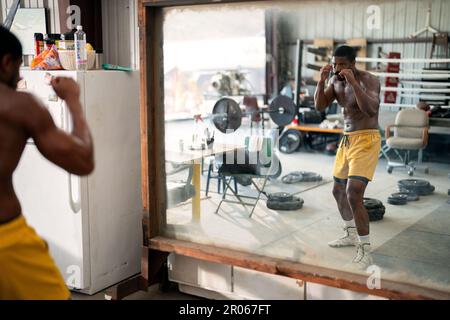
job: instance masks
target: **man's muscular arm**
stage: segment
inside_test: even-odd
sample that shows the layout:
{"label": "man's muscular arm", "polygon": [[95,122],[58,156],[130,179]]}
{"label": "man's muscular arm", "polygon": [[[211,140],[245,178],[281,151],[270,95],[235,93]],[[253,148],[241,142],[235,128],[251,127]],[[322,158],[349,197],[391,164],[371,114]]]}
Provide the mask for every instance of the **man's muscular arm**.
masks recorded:
{"label": "man's muscular arm", "polygon": [[317,110],[321,112],[325,110],[336,98],[334,92],[333,83],[334,79],[331,80],[327,88],[325,88],[325,82],[328,78],[328,76],[332,68],[329,64],[321,69],[321,78],[318,83],[316,89],[314,97],[315,106]]}
{"label": "man's muscular arm", "polygon": [[[59,92],[59,86],[74,86],[74,83],[67,83],[68,80],[60,79],[54,85],[55,90],[61,98],[65,99],[68,107],[71,111],[73,122],[73,132],[69,134],[58,128],[56,126],[48,110],[41,106],[38,101],[31,96],[25,95],[27,111],[24,115],[25,128],[33,139],[40,152],[50,161],[71,173],[82,176],[90,174],[94,168],[94,159],[93,144],[90,132],[83,114],[80,102],[77,94],[66,94]],[[73,87],[68,89],[63,87],[63,91],[73,91]]]}
{"label": "man's muscular arm", "polygon": [[380,103],[380,96],[379,98],[381,88],[379,80],[377,78],[371,77],[366,86],[366,90],[363,89],[360,84],[355,78],[352,71],[349,69],[345,69],[340,72],[341,75],[344,76],[349,83],[352,87],[354,92],[358,107],[362,112],[370,117],[372,117],[376,115],[379,109]]}

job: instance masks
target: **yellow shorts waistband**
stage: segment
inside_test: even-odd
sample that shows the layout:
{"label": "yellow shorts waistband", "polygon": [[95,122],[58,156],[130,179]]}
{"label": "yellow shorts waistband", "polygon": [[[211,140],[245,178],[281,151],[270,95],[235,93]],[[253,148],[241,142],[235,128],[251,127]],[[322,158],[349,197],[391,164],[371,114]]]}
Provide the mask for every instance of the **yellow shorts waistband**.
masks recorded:
{"label": "yellow shorts waistband", "polygon": [[344,132],[344,135],[349,136],[367,135],[370,134],[380,134],[380,131],[377,129],[368,129],[366,130],[360,130],[349,132]]}
{"label": "yellow shorts waistband", "polygon": [[13,244],[20,240],[22,236],[24,231],[26,231],[28,227],[25,217],[22,215],[11,221],[5,224],[0,225],[0,248],[4,248]]}

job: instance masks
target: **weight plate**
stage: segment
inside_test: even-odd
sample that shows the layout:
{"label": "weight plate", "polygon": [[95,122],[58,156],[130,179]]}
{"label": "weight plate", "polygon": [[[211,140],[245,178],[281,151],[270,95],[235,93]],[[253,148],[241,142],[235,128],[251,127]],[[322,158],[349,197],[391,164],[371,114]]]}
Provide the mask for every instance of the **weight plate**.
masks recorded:
{"label": "weight plate", "polygon": [[213,109],[213,122],[216,128],[223,133],[231,133],[236,130],[241,126],[242,122],[242,112],[237,102],[229,98],[221,98],[215,105]]}
{"label": "weight plate", "polygon": [[433,193],[434,193],[435,189],[435,186],[432,185],[431,184],[425,194],[422,195],[429,195]]}
{"label": "weight plate", "polygon": [[404,179],[406,180],[401,180],[398,182],[398,186],[401,187],[411,190],[411,189],[427,187],[431,184],[429,182],[425,180],[413,179]]}
{"label": "weight plate", "polygon": [[271,180],[275,180],[279,178],[281,176],[282,172],[282,165],[277,156],[275,154],[274,156],[275,160],[279,162],[276,165],[276,170],[275,172],[271,172],[273,171],[271,167],[271,169],[268,174],[269,174],[269,179]]}
{"label": "weight plate", "polygon": [[385,210],[384,206],[381,208],[368,210],[369,220],[369,221],[373,222],[375,221],[379,221],[383,219],[384,218]]}
{"label": "weight plate", "polygon": [[283,192],[279,192],[281,193],[277,193],[269,194],[268,199],[268,200],[272,201],[281,202],[291,201],[294,199],[293,195]]}
{"label": "weight plate", "polygon": [[409,192],[398,192],[400,193],[395,193],[391,195],[391,197],[404,198],[406,197],[407,201],[416,201],[420,199],[417,193]]}
{"label": "weight plate", "polygon": [[289,201],[282,202],[278,201],[274,201],[268,200],[267,203],[267,207],[272,210],[283,211],[289,211],[298,210],[302,208],[304,203],[304,200],[300,198],[294,196],[293,200]]}
{"label": "weight plate", "polygon": [[383,203],[379,200],[370,198],[364,198],[364,205],[367,210],[376,209],[383,207]]}
{"label": "weight plate", "polygon": [[301,171],[298,171],[290,173],[282,178],[282,182],[286,184],[292,184],[302,182],[315,182],[322,181],[322,177],[318,174],[311,172]]}
{"label": "weight plate", "polygon": [[393,197],[389,197],[387,201],[389,204],[394,205],[406,205],[408,201],[407,200],[406,198],[399,198]]}
{"label": "weight plate", "polygon": [[286,126],[291,123],[295,119],[296,113],[296,107],[294,101],[290,98],[286,96],[280,95],[273,100],[269,107],[269,111],[272,121],[280,127]]}
{"label": "weight plate", "polygon": [[368,213],[373,214],[377,214],[384,215],[385,213],[385,207],[383,206],[378,208],[367,210]]}
{"label": "weight plate", "polygon": [[426,196],[431,194],[435,191],[435,187],[432,185],[430,185],[426,187],[419,187],[410,189],[403,187],[399,186],[398,191],[399,189],[399,192],[415,193],[416,194],[419,196]]}
{"label": "weight plate", "polygon": [[302,143],[302,139],[299,131],[294,129],[290,129],[285,132],[282,135],[279,140],[279,150],[283,153],[290,154],[298,150],[300,147]]}
{"label": "weight plate", "polygon": [[393,193],[395,194],[390,194],[392,195],[388,198],[399,200],[403,200],[408,201],[408,194],[406,193]]}

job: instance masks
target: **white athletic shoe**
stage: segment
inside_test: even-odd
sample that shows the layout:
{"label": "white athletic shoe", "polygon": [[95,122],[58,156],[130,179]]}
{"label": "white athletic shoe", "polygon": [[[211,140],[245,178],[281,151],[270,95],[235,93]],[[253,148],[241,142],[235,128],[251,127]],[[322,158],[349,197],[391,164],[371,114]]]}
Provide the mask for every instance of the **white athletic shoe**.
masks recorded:
{"label": "white athletic shoe", "polygon": [[357,248],[357,253],[353,261],[353,263],[357,265],[360,269],[366,270],[369,266],[373,265],[373,261],[371,253],[371,247],[370,243],[358,243]]}
{"label": "white athletic shoe", "polygon": [[328,245],[333,248],[347,247],[350,246],[356,246],[357,242],[357,231],[356,227],[344,227],[344,231],[345,233],[343,237],[339,239],[329,242]]}

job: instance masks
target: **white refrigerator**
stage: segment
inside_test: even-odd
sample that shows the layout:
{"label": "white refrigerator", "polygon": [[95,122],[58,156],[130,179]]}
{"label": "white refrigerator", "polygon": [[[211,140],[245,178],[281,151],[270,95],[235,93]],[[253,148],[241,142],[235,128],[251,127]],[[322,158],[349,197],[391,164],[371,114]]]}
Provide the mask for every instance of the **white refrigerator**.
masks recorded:
{"label": "white refrigerator", "polygon": [[[96,169],[92,175],[82,178],[70,174],[49,162],[40,154],[32,140],[29,140],[24,153],[14,176],[14,185],[25,216],[28,222],[49,245],[50,252],[70,289],[88,294],[94,294],[140,272],[140,251],[142,239],[141,219],[142,215],[142,203],[140,194],[140,155],[139,80],[138,72],[129,73],[114,71],[93,71],[83,72],[59,71],[50,74],[71,77],[79,83],[81,90],[81,102],[94,139]],[[44,82],[46,72],[22,70],[21,75],[25,81],[20,90],[32,93],[48,108],[57,126],[66,131],[71,131],[71,122],[70,115],[64,102],[56,98],[52,88]]]}

